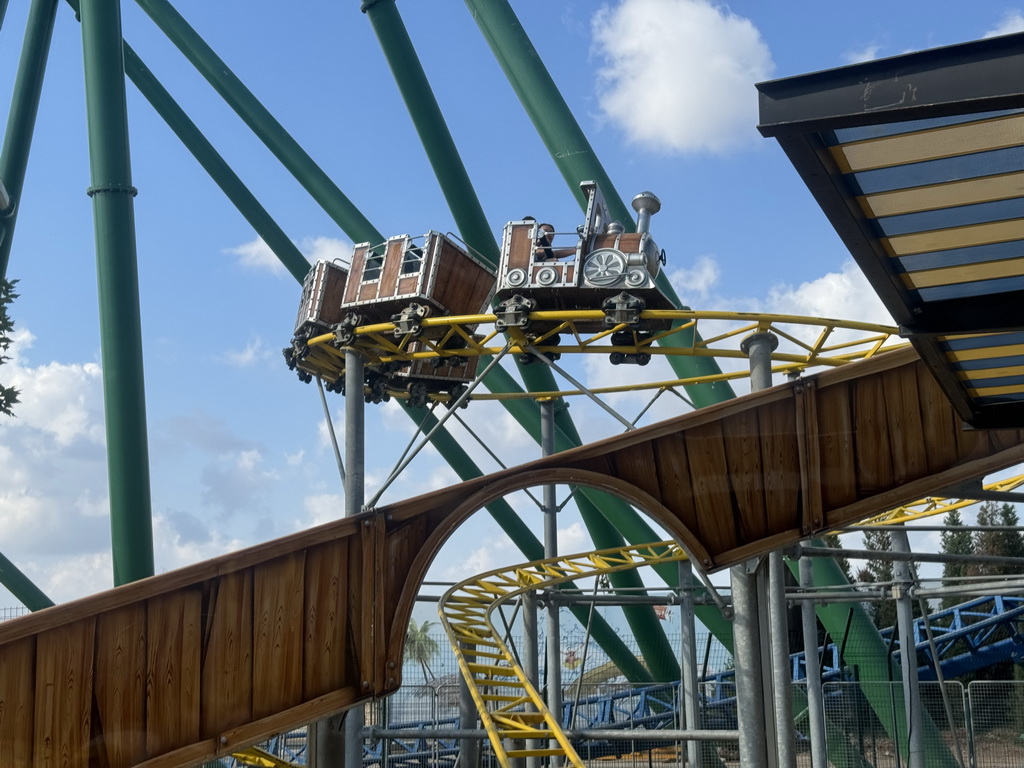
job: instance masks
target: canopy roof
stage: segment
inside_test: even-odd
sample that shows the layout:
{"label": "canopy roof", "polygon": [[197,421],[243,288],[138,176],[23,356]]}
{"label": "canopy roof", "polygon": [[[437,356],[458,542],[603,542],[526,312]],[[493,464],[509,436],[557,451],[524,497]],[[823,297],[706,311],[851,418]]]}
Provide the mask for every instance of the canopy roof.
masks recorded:
{"label": "canopy roof", "polygon": [[920,52],[759,84],[761,133],[778,140],[891,314],[928,364],[961,417],[977,427],[1024,426],[1024,33]]}

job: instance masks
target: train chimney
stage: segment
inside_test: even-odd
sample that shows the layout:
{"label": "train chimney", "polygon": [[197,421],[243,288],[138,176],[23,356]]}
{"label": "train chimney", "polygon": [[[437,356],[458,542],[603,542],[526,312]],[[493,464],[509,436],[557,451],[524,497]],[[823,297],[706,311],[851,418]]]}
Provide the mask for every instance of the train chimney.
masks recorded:
{"label": "train chimney", "polygon": [[632,201],[632,207],[638,213],[637,228],[638,233],[649,233],[651,215],[652,216],[661,210],[661,203],[658,197],[651,192],[645,191],[635,196]]}

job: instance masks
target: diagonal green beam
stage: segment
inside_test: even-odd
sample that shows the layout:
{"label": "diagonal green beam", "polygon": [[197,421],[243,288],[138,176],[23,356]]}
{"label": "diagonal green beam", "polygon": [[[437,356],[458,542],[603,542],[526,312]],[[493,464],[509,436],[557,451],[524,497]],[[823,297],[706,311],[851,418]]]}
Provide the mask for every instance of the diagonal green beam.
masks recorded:
{"label": "diagonal green beam", "polygon": [[54,602],[5,556],[0,553],[0,583],[11,592],[14,597],[23,603],[30,611],[34,611],[53,606]]}
{"label": "diagonal green beam", "polygon": [[3,145],[0,155],[0,176],[14,205],[13,210],[0,212],[0,279],[6,278],[19,204],[21,199],[46,66],[53,34],[58,0],[33,0],[30,7]]}
{"label": "diagonal green beam", "polygon": [[238,115],[335,222],[356,242],[380,243],[385,239],[327,175],[187,22],[166,0],[135,0],[139,5]]}

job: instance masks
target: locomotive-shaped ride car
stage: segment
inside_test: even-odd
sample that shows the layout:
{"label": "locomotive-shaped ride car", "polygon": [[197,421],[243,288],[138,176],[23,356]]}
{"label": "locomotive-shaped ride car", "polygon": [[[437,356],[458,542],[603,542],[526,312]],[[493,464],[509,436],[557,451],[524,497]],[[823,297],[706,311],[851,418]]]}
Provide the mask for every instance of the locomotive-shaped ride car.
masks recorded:
{"label": "locomotive-shaped ride car", "polygon": [[669,321],[641,321],[640,312],[646,309],[675,309],[675,305],[658,286],[657,278],[666,258],[648,232],[651,216],[660,210],[661,204],[657,197],[647,192],[637,195],[631,203],[638,214],[637,231],[629,234],[620,222],[612,220],[600,189],[595,182],[584,182],[581,186],[588,199],[585,222],[574,232],[564,236],[548,225],[529,219],[509,222],[504,229],[496,295],[499,302],[496,312],[498,328],[516,327],[538,335],[555,326],[556,321],[530,322],[529,313],[538,310],[579,311],[601,309],[605,316],[595,320],[577,320],[574,324],[579,332],[597,332],[621,325],[629,326],[630,344],[636,332],[646,333],[667,328]]}

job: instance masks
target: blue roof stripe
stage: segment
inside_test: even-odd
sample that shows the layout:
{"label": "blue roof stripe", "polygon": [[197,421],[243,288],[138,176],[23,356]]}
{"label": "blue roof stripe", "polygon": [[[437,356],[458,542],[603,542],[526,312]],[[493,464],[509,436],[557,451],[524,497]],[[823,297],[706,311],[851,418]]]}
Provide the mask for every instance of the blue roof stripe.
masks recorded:
{"label": "blue roof stripe", "polygon": [[939,301],[982,296],[992,294],[1024,290],[1024,276],[1011,277],[956,284],[917,289],[918,293],[923,302]]}
{"label": "blue roof stripe", "polygon": [[980,360],[974,360],[960,361],[952,364],[953,370],[966,372],[977,370],[982,370],[999,367],[1005,367],[1019,365],[1024,365],[1024,354],[1004,357],[996,357]]}
{"label": "blue roof stripe", "polygon": [[972,379],[963,383],[968,386],[975,389],[979,388],[999,386],[1020,386],[1024,387],[1024,375],[1018,375],[1016,376],[1009,376],[995,377],[984,379]]}
{"label": "blue roof stripe", "polygon": [[984,120],[1022,113],[1022,108],[987,112],[878,124],[838,129],[822,133],[827,146],[838,144],[897,135],[923,130]]}
{"label": "blue roof stripe", "polygon": [[945,339],[940,341],[941,345],[951,351],[974,349],[989,347],[1008,346],[1024,344],[1024,332],[1016,331],[1016,332],[985,334],[957,339]]}
{"label": "blue roof stripe", "polygon": [[885,236],[893,236],[990,222],[1024,218],[1024,198],[1013,198],[891,216],[875,219]]}
{"label": "blue roof stripe", "polygon": [[900,266],[908,272],[952,266],[959,266],[1013,258],[1024,257],[1024,239],[1006,242],[909,255],[897,258]]}
{"label": "blue roof stripe", "polygon": [[1001,174],[1024,170],[1024,147],[1019,146],[994,150],[865,171],[844,175],[856,194],[870,194]]}
{"label": "blue roof stripe", "polygon": [[976,397],[972,400],[976,405],[983,406],[996,405],[1008,402],[1016,402],[1024,400],[1024,393],[1014,393],[995,396],[986,396]]}

